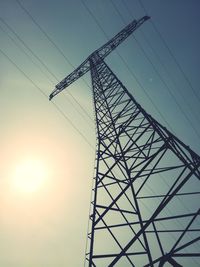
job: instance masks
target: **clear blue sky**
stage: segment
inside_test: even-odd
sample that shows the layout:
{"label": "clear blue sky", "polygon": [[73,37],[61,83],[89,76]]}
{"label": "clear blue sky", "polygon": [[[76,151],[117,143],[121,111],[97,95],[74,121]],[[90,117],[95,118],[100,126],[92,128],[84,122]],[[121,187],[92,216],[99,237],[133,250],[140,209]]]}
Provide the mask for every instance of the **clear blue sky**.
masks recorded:
{"label": "clear blue sky", "polygon": [[[0,145],[1,149],[0,162],[0,267],[46,267],[83,266],[86,240],[91,184],[94,164],[95,130],[94,124],[83,111],[82,106],[93,119],[92,96],[89,73],[84,77],[85,82],[81,79],[55,98],[54,102],[67,117],[60,113],[53,103],[48,101],[48,96],[56,84],[84,60],[91,52],[99,47],[132,20],[146,15],[138,0],[115,0],[111,1],[101,0],[20,0],[21,4],[28,10],[36,22],[59,48],[65,56],[61,54],[15,0],[0,0],[0,100],[1,118]],[[170,51],[166,47],[149,20],[134,35],[136,39],[130,37],[114,52],[105,60],[142,106],[161,123],[172,130],[179,138],[200,154],[200,100],[200,71],[200,29],[200,2],[196,0],[154,0],[150,1],[144,0],[142,2],[152,21],[164,39]],[[27,194],[13,186],[13,178],[16,174],[16,166],[27,159],[36,159],[46,167],[47,179],[38,191]],[[173,55],[182,69],[175,63]]]}

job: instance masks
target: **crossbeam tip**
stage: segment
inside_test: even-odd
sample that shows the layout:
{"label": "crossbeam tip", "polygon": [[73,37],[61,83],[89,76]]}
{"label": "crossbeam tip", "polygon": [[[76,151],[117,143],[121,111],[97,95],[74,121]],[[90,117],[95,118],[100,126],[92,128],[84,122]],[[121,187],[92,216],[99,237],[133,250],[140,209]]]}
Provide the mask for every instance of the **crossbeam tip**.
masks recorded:
{"label": "crossbeam tip", "polygon": [[151,17],[147,15],[145,15],[144,18],[146,20],[150,19]]}
{"label": "crossbeam tip", "polygon": [[53,95],[51,93],[49,96],[49,100],[50,102],[53,97]]}

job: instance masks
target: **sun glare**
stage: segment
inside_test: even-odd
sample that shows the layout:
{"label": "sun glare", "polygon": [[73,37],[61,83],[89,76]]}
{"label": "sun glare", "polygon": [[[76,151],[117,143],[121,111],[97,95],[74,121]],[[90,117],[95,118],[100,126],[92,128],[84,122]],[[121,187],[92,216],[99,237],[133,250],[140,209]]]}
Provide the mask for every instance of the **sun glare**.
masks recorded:
{"label": "sun glare", "polygon": [[25,160],[17,165],[14,171],[13,178],[13,184],[16,189],[21,192],[26,193],[31,193],[39,190],[43,185],[47,177],[47,169],[45,165],[41,162],[36,160]]}

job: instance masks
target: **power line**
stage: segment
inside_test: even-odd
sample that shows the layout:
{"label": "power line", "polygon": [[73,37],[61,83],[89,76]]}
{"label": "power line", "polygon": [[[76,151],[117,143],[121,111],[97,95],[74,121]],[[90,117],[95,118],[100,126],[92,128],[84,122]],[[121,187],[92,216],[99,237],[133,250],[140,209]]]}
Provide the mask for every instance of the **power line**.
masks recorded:
{"label": "power line", "polygon": [[22,70],[9,56],[0,48],[0,52],[16,67],[26,78],[27,79],[36,87],[45,98],[48,97],[36,83]]}
{"label": "power line", "polygon": [[23,40],[16,32],[4,19],[0,17],[0,21],[5,25],[6,25],[6,26],[16,37],[23,45],[31,54],[35,57],[48,72],[50,74],[53,76],[55,80],[58,80],[56,76],[54,74],[44,62],[37,56],[34,52]]}
{"label": "power line", "polygon": [[40,70],[43,74],[48,80],[49,82],[49,79],[52,86],[54,83],[54,82],[50,80],[50,79],[43,70],[40,65],[35,62],[32,58],[25,50],[26,49],[22,49],[24,48],[18,44],[12,36],[11,37],[5,29],[4,31],[4,29],[0,24],[0,29],[5,33],[16,46],[23,52],[36,67],[40,69]]}
{"label": "power line", "polygon": [[[185,79],[187,83],[192,91],[194,95],[199,102],[200,104],[200,97],[196,92],[189,79],[185,73],[183,69],[178,61],[172,51],[169,47],[167,43],[162,35],[158,29],[153,21],[151,20],[150,22],[152,25],[156,33],[157,33],[168,52],[174,61],[178,68],[181,73]],[[138,0],[139,4],[140,2],[141,7],[145,12],[146,13],[147,11],[141,0]]]}
{"label": "power line", "polygon": [[[135,36],[132,36],[135,41],[140,48],[143,53],[145,57],[152,67],[155,73],[156,73],[160,80],[163,84],[176,104],[179,109],[187,121],[190,125],[193,130],[199,139],[200,137],[200,135],[194,126],[192,122],[186,113],[178,102],[175,96],[171,90],[168,85],[162,77],[153,63],[140,43],[136,38]],[[123,17],[116,6],[113,2],[112,0],[111,1],[111,2],[114,8],[117,12],[123,22],[126,24],[126,23]]]}
{"label": "power line", "polygon": [[[53,84],[54,86],[54,82],[51,80],[50,79],[43,70],[40,65],[35,62],[32,58],[25,50],[25,49],[16,42],[14,38],[8,34],[8,31],[7,33],[1,25],[0,24],[0,28],[10,39],[31,61],[36,67],[40,69],[40,70],[47,79],[50,80],[52,86]],[[87,112],[74,97],[69,91],[69,94],[76,103],[86,115],[89,119],[93,122],[92,118],[90,116]],[[68,100],[74,108],[78,111],[74,106],[74,104],[69,100],[71,99],[67,98],[67,102]]]}
{"label": "power line", "polygon": [[[19,42],[23,44],[23,45],[41,64],[48,72],[50,74],[57,80],[57,82],[59,81],[58,77],[56,77],[46,64],[45,64],[43,60],[40,59],[37,55],[23,40],[17,33],[4,19],[0,17],[0,21],[12,32]],[[74,97],[69,91],[69,95],[73,98],[74,102],[78,105],[91,121],[93,121],[89,114],[88,113]],[[83,117],[83,114],[72,104],[73,106],[82,117]],[[19,46],[12,37],[11,37],[7,34],[15,44],[19,47]],[[31,58],[25,51],[24,49],[20,48],[29,58]],[[37,67],[39,65],[35,63],[34,63]],[[53,83],[51,79],[50,81]],[[32,58],[31,61],[33,62]],[[3,30],[4,32],[6,31],[4,30]],[[40,66],[39,68],[41,69]]]}
{"label": "power line", "polygon": [[[151,49],[158,61],[162,67],[165,71],[168,76],[173,84],[176,89],[177,87],[177,86],[174,79],[166,67],[164,62],[161,59],[156,51],[150,43],[145,34],[141,29],[141,32],[143,36],[144,39],[148,45]],[[198,122],[200,122],[200,118],[198,117],[193,109],[192,105],[190,105],[190,104],[181,92],[179,89],[178,91],[183,100],[190,110],[191,114],[192,112]]]}
{"label": "power line", "polygon": [[76,103],[87,117],[89,118],[89,119],[93,124],[94,121],[91,117],[87,111],[79,102],[71,93],[70,91],[69,94]]}
{"label": "power line", "polygon": [[73,65],[65,55],[63,52],[58,46],[49,36],[46,32],[41,26],[33,17],[29,11],[25,8],[19,0],[16,0],[16,1],[23,10],[29,17],[32,21],[40,30],[45,36],[49,41],[59,52],[64,58],[70,66],[74,68],[74,66]]}
{"label": "power line", "polygon": [[[18,4],[31,20],[43,34],[47,39],[61,55],[70,66],[74,69],[75,67],[70,61],[64,53],[51,37],[47,33],[43,28],[36,20],[32,15],[24,6],[19,0],[16,0],[16,1]],[[91,121],[93,122],[93,120],[86,110],[85,109],[79,102],[71,93],[72,92],[68,92],[69,94],[73,99],[76,103]],[[82,79],[86,85],[90,88],[90,87],[84,79],[82,77]],[[59,82],[59,79],[56,80]]]}
{"label": "power line", "polygon": [[59,107],[56,103],[52,101],[53,104],[60,113],[71,125],[80,135],[91,148],[94,149],[94,145],[93,147],[92,145],[85,136],[75,125],[67,116]]}
{"label": "power line", "polygon": [[[48,95],[45,93],[43,91],[26,73],[7,55],[0,47],[0,51],[8,60],[8,61],[12,63],[18,70],[20,72],[25,76],[27,80],[33,84],[46,99],[48,99]],[[64,117],[79,134],[92,149],[94,149],[94,148],[90,142],[87,139],[84,135],[74,124],[67,116],[58,106],[55,102],[52,102],[52,103],[59,113]]]}

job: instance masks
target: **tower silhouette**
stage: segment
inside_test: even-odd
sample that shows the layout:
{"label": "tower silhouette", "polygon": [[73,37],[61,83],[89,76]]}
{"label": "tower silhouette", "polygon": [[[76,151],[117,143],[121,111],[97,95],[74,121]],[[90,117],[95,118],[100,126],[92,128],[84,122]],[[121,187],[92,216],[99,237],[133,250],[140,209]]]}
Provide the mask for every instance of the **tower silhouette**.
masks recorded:
{"label": "tower silhouette", "polygon": [[110,266],[126,267],[131,266],[162,266],[166,263],[170,266],[186,266],[190,263],[195,263],[195,258],[200,256],[199,247],[200,238],[199,233],[199,201],[200,157],[146,112],[137,102],[105,62],[104,58],[110,53],[134,31],[150,18],[146,16],[138,20],[134,20],[107,43],[95,51],[75,70],[58,84],[50,96],[51,99],[76,80],[90,70],[91,74],[96,121],[97,135],[96,160],[95,172],[92,195],[86,262],[89,267],[95,266],[99,267]]}

